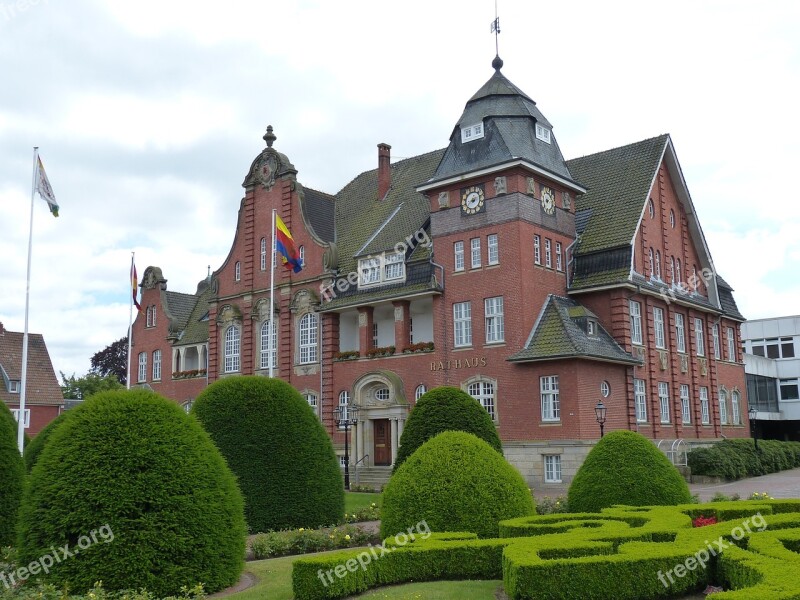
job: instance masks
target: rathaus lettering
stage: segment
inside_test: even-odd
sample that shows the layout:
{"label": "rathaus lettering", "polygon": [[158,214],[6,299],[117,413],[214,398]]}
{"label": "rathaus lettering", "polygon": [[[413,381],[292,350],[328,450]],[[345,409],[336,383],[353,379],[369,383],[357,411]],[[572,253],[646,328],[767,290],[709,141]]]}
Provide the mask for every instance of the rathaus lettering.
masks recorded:
{"label": "rathaus lettering", "polygon": [[432,371],[469,368],[488,365],[486,357],[475,357],[471,358],[441,361],[432,361],[430,369]]}

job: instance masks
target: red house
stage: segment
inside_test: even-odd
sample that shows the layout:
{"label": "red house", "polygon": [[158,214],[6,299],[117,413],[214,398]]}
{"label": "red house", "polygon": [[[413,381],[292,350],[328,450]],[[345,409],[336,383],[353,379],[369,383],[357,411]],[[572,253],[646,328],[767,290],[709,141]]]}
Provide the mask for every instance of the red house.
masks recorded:
{"label": "red house", "polygon": [[[149,267],[143,282],[143,304],[154,307],[153,324],[140,314],[134,326],[134,359],[139,354],[139,381],[180,401],[187,401],[208,381],[241,374],[267,375],[272,360],[276,374],[299,389],[324,422],[341,452],[345,440],[333,421],[334,408],[358,405],[360,422],[351,430],[351,461],[363,482],[387,479],[410,408],[425,390],[442,385],[460,386],[484,406],[496,423],[507,457],[533,485],[569,481],[600,433],[594,408],[601,400],[608,414],[604,430],[634,429],[666,447],[749,435],[743,402],[745,382],[738,332],[742,320],[728,284],[717,274],[670,137],[663,135],[589,156],[565,161],[551,125],[533,100],[501,74],[502,61],[495,59],[493,76],[469,99],[446,148],[392,163],[389,144],[378,144],[378,168],[360,174],[335,195],[306,188],[289,158],[277,150],[271,126],[264,137],[267,145],[247,170],[235,237],[228,258],[193,295],[168,293],[159,269]],[[277,266],[274,305],[275,332],[270,327],[270,227],[273,207],[289,227],[305,265],[298,274]],[[159,352],[159,379],[148,378],[147,361]]]}

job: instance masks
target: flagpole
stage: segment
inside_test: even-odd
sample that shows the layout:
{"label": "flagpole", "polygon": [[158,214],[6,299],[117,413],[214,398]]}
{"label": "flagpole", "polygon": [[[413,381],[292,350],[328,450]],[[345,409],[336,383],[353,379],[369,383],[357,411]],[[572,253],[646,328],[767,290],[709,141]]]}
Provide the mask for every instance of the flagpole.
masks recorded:
{"label": "flagpole", "polygon": [[[126,389],[130,390],[131,370],[131,361],[132,339],[132,319],[133,297],[133,290],[129,294],[129,319],[128,340],[127,363]],[[132,277],[135,264],[135,252],[132,252],[132,258],[131,267],[129,275],[129,278],[132,282]]]}
{"label": "flagpole", "polygon": [[[272,208],[271,238],[270,271],[270,335],[275,337],[277,333],[274,327],[274,278],[275,256],[275,240],[276,218],[276,209]],[[269,361],[269,377],[273,378],[273,367],[274,361],[277,357],[273,356],[272,339],[269,339],[268,342],[271,346],[268,351],[270,356]]]}
{"label": "flagpole", "polygon": [[27,385],[27,369],[29,326],[29,298],[31,271],[32,243],[34,207],[34,202],[36,187],[36,180],[38,156],[38,147],[34,147],[32,181],[31,201],[29,235],[27,265],[26,292],[24,326],[22,357],[21,376],[21,388],[19,408],[18,427],[18,448],[21,454],[24,452],[24,432],[25,412]]}

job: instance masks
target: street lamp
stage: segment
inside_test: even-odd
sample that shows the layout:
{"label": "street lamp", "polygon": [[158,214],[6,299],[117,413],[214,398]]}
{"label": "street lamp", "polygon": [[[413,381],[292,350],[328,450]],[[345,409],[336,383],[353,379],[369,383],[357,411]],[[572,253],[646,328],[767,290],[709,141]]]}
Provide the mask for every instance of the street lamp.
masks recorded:
{"label": "street lamp", "polygon": [[341,405],[334,410],[334,419],[338,427],[344,428],[345,439],[344,458],[345,462],[344,471],[344,485],[346,490],[350,491],[349,462],[349,429],[351,425],[357,425],[359,407],[356,405],[351,406],[347,405]]}
{"label": "street lamp", "polygon": [[756,451],[758,451],[757,437],[756,432],[756,427],[755,420],[756,422],[757,409],[753,406],[751,406],[748,411],[750,423],[751,431],[754,441],[754,446]]}
{"label": "street lamp", "polygon": [[594,410],[595,410],[596,419],[600,427],[601,439],[604,434],[604,424],[606,420],[606,415],[607,409],[601,400],[597,404]]}

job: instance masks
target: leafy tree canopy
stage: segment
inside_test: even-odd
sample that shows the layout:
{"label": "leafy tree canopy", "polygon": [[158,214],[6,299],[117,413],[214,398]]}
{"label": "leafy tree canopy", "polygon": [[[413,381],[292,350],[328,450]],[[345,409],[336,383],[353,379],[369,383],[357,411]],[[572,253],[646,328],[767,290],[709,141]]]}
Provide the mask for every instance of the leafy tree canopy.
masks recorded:
{"label": "leafy tree canopy", "polygon": [[120,384],[126,384],[127,378],[127,367],[128,337],[126,336],[109,345],[104,349],[94,354],[91,358],[91,372],[104,377],[108,375],[112,375],[117,379]]}
{"label": "leafy tree canopy", "polygon": [[62,372],[60,372],[62,383],[61,388],[65,399],[85,400],[92,395],[102,391],[121,389],[124,387],[113,374],[108,374],[104,376],[91,372],[81,377],[76,377],[74,373],[68,377]]}

